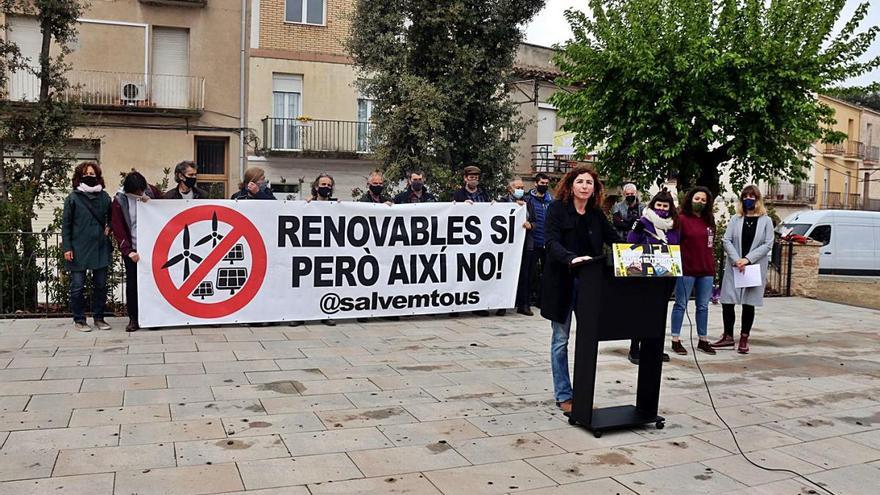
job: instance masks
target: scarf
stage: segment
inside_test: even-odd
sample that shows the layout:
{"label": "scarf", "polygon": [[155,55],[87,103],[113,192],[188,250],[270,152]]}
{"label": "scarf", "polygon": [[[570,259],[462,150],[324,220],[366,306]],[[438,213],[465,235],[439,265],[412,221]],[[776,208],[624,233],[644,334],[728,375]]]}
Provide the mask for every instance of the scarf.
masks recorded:
{"label": "scarf", "polygon": [[76,190],[86,193],[92,193],[92,194],[101,192],[104,188],[99,184],[93,187],[90,187],[83,183],[80,183]]}
{"label": "scarf", "polygon": [[660,217],[650,208],[646,208],[643,212],[643,217],[650,221],[654,225],[656,233],[655,235],[658,240],[665,244],[668,243],[665,232],[671,229],[674,223],[670,217],[665,219]]}

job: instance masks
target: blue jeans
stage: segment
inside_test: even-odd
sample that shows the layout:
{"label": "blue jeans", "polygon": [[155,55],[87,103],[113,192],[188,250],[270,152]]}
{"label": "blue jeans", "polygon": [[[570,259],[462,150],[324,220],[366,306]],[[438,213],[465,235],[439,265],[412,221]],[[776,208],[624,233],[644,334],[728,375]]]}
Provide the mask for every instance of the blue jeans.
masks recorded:
{"label": "blue jeans", "polygon": [[713,276],[707,276],[695,277],[691,276],[682,276],[677,281],[675,288],[675,300],[671,317],[671,332],[674,337],[679,337],[684,316],[691,292],[695,290],[696,322],[698,335],[705,338],[708,334],[708,307],[713,287]]}
{"label": "blue jeans", "polygon": [[[74,322],[85,322],[85,304],[84,291],[86,276],[86,271],[70,271],[70,305],[73,316]],[[92,310],[94,320],[103,320],[106,303],[107,291],[106,282],[108,268],[104,268],[92,270],[92,280],[93,284],[92,301]]]}
{"label": "blue jeans", "polygon": [[551,321],[552,334],[551,347],[551,366],[553,378],[555,398],[557,402],[561,402],[571,400],[573,396],[572,388],[569,373],[567,347],[569,339],[572,314],[572,310],[569,310],[567,320],[561,323],[555,321]]}

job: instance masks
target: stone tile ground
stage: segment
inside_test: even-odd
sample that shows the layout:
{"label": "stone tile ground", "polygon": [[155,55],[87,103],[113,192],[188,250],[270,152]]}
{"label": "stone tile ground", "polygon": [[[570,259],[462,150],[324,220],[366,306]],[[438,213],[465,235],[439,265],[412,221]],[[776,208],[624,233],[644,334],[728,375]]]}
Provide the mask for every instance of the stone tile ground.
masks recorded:
{"label": "stone tile ground", "polygon": [[[512,492],[540,494],[805,494],[822,492],[790,473],[761,471],[738,456],[732,438],[713,412],[692,356],[674,356],[664,370],[661,411],[668,419],[664,431],[648,427],[596,437],[570,425],[554,406],[548,356],[550,330],[546,320],[516,316],[497,317],[420,317],[397,322],[341,323],[337,326],[182,328],[124,334],[122,319],[113,320],[114,331],[76,334],[67,320],[0,320],[0,494],[63,494],[68,495],[409,493],[474,495]],[[716,356],[697,355],[712,387],[714,403],[737,432],[740,445],[756,462],[802,472],[839,495],[876,493],[880,463],[880,312],[806,299],[772,299],[758,312],[750,356],[723,351]],[[626,343],[602,344],[597,392],[599,405],[627,404],[634,392],[636,372],[625,359]],[[719,334],[721,308],[711,307],[711,335]]]}

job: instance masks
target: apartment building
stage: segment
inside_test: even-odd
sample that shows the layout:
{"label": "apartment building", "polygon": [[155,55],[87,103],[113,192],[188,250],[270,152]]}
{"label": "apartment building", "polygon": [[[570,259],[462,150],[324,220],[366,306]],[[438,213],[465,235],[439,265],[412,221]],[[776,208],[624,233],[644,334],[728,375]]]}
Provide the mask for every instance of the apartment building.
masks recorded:
{"label": "apartment building", "polygon": [[[344,46],[351,26],[350,19],[356,3],[350,0],[251,0],[252,17],[250,35],[249,98],[249,127],[257,130],[259,144],[248,158],[248,164],[264,168],[278,193],[299,197],[300,178],[304,178],[303,190],[307,194],[310,181],[321,172],[331,173],[336,181],[336,195],[341,199],[350,199],[353,188],[363,188],[370,171],[380,166],[371,153],[374,143],[371,119],[373,100],[358,92],[355,83],[358,76]],[[531,176],[539,160],[548,171],[556,171],[566,162],[552,152],[554,134],[559,128],[553,107],[547,101],[554,90],[551,80],[557,76],[551,62],[553,49],[524,44],[518,50],[516,78],[510,86],[511,98],[519,104],[524,116],[532,120],[520,145],[515,170],[520,175]]]}
{"label": "apartment building", "polygon": [[[243,13],[239,2],[226,0],[117,0],[92,2],[80,21],[78,38],[68,59],[73,68],[67,75],[72,84],[69,96],[79,98],[85,111],[83,125],[75,130],[75,141],[71,145],[79,159],[93,159],[101,164],[111,192],[116,190],[121,174],[133,168],[142,172],[150,182],[159,183],[164,177],[163,169],[183,160],[195,160],[199,166],[200,186],[211,190],[217,197],[227,197],[237,184],[240,172],[239,155],[240,110],[244,94],[241,83],[241,37]],[[6,36],[17,43],[25,56],[37,64],[41,41],[41,33],[36,18],[9,14],[5,18]],[[20,71],[11,75],[6,97],[17,102],[36,101],[39,91],[39,81],[35,75]],[[50,222],[53,205],[51,201],[37,223],[40,228]]]}

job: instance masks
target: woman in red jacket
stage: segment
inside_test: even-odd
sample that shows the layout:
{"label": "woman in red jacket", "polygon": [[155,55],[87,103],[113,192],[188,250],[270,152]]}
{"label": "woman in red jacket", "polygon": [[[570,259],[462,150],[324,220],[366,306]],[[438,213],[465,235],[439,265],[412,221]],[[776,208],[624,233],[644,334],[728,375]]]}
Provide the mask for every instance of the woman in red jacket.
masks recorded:
{"label": "woman in red jacket", "polygon": [[683,276],[678,279],[675,288],[675,301],[671,316],[672,350],[680,355],[686,355],[687,351],[680,341],[681,326],[691,292],[695,292],[696,322],[699,339],[699,349],[709,354],[716,354],[715,350],[709,345],[707,328],[708,324],[708,305],[712,293],[715,270],[714,247],[715,225],[712,194],[707,188],[699,186],[690,190],[682,203],[677,222],[680,235],[680,245],[683,267]]}

